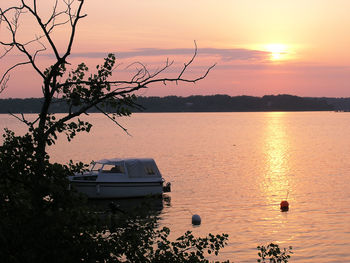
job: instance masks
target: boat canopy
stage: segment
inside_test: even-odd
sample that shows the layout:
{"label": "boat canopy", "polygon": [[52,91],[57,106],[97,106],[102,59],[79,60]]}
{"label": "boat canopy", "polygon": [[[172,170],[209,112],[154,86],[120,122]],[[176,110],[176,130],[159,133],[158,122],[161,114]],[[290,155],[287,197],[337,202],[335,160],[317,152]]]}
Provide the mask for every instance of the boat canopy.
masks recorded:
{"label": "boat canopy", "polygon": [[128,176],[131,178],[161,178],[161,175],[159,170],[154,160],[150,158],[130,159],[119,159],[115,158],[117,159],[105,159],[95,162],[99,163],[111,165],[120,165],[124,163],[126,168],[128,172]]}
{"label": "boat canopy", "polygon": [[132,178],[136,178],[155,177],[161,177],[161,175],[158,169],[154,160],[152,159],[137,159],[133,160],[129,160],[125,162],[129,177]]}

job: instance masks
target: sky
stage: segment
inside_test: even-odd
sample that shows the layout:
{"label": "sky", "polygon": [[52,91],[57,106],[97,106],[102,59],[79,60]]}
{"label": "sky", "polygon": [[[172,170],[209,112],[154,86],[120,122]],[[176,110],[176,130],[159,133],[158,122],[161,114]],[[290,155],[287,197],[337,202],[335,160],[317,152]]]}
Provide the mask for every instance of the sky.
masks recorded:
{"label": "sky", "polygon": [[[115,53],[118,59],[118,65],[113,78],[118,79],[128,79],[136,69],[128,66],[133,62],[142,62],[152,71],[164,65],[167,59],[174,62],[174,66],[167,74],[175,76],[181,69],[182,65],[192,57],[196,42],[198,49],[197,57],[186,76],[191,77],[202,75],[210,65],[217,64],[207,77],[194,85],[158,85],[142,91],[142,96],[162,96],[175,95],[179,96],[225,94],[232,96],[244,95],[259,96],[274,94],[290,94],[299,96],[326,97],[350,97],[350,18],[348,14],[350,7],[350,0],[204,0],[144,0],[86,0],[83,11],[87,16],[80,20],[71,56],[69,61],[73,66],[85,61],[91,67],[102,62],[105,55],[111,52]],[[26,66],[12,72],[8,87],[0,94],[0,98],[41,97],[41,80],[30,67]],[[29,18],[23,17],[18,33],[21,40],[28,41],[40,33]],[[53,31],[53,38],[62,51],[67,41],[67,27]],[[0,73],[21,59],[17,54],[10,54],[0,60]],[[50,13],[53,0],[38,0],[39,11],[44,18]],[[38,59],[38,63],[44,68],[52,62],[51,52],[48,48]],[[3,22],[0,26],[0,40],[6,39],[6,29]],[[0,7],[5,9],[8,4],[1,2]]]}

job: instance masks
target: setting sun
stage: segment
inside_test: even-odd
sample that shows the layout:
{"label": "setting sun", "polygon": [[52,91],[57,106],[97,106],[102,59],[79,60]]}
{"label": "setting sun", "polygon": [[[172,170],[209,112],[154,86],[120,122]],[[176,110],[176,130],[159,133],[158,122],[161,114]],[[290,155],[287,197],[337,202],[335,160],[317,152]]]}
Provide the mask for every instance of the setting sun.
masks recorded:
{"label": "setting sun", "polygon": [[288,49],[287,45],[283,44],[269,44],[265,46],[265,48],[266,50],[271,53],[271,60],[277,61],[275,60],[281,60],[286,59],[288,53]]}

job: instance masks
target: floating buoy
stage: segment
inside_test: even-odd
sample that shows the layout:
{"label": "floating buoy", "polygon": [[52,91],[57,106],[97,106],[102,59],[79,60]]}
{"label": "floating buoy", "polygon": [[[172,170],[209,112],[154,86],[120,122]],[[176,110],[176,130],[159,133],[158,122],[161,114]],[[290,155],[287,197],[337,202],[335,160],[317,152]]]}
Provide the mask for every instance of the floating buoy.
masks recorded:
{"label": "floating buoy", "polygon": [[282,212],[285,212],[289,210],[289,205],[288,201],[282,201],[280,204],[280,208]]}
{"label": "floating buoy", "polygon": [[200,225],[201,223],[201,219],[199,215],[196,214],[192,216],[192,224],[195,225]]}

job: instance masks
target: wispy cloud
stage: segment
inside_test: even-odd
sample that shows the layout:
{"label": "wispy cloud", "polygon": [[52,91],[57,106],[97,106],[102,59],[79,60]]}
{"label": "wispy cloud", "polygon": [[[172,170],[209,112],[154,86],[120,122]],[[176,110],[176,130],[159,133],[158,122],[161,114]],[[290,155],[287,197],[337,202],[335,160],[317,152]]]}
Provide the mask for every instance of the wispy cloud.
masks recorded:
{"label": "wispy cloud", "polygon": [[[304,62],[300,63],[292,61],[283,61],[283,63],[278,64],[271,62],[271,53],[267,51],[263,51],[250,49],[236,48],[227,49],[213,48],[197,48],[198,59],[208,59],[218,64],[214,67],[214,71],[219,70],[250,71],[252,72],[257,71],[266,70],[270,72],[275,72],[297,74],[304,74],[308,71],[308,74],[328,74],[349,71],[349,66],[343,66],[316,64]],[[172,49],[150,48],[141,48],[129,51],[117,51],[113,52],[117,58],[122,59],[144,58],[146,60],[149,58],[167,58],[176,60],[176,56],[192,56],[194,53],[194,48],[176,48]],[[71,54],[71,57],[78,58],[104,58],[109,52],[77,52]],[[212,63],[208,62],[208,63],[192,65],[191,71],[200,72],[208,68]],[[173,72],[177,72],[182,69],[182,64],[179,63],[167,71]],[[131,67],[128,71],[134,71]],[[50,53],[45,56],[52,56]]]}
{"label": "wispy cloud", "polygon": [[[216,56],[221,58],[222,60],[227,61],[243,60],[248,61],[263,61],[269,58],[270,54],[269,52],[256,50],[244,49],[229,49],[207,48],[198,48],[198,56]],[[147,48],[143,48],[130,51],[121,51],[111,52],[116,54],[117,58],[121,58],[146,57],[156,57],[160,56],[165,57],[171,56],[186,55],[191,55],[195,52],[193,48],[183,48],[169,49]],[[81,53],[75,53],[70,56],[72,57],[98,58],[105,57],[107,53],[103,52],[85,52]]]}

